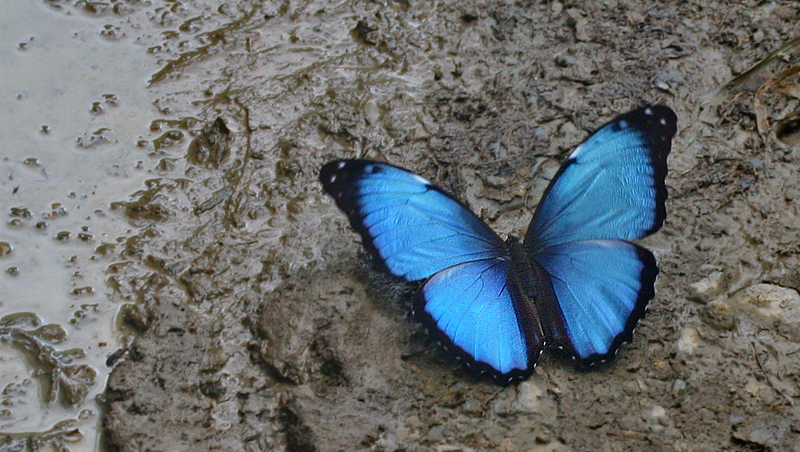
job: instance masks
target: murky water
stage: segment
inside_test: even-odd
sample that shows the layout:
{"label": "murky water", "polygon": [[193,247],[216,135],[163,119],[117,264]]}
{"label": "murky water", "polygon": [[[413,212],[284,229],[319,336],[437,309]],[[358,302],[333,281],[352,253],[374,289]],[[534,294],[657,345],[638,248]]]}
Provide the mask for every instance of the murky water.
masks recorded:
{"label": "murky water", "polygon": [[147,153],[136,143],[147,138],[150,117],[155,111],[146,83],[155,66],[143,47],[116,36],[113,28],[69,5],[65,9],[54,2],[7,0],[0,15],[0,55],[5,67],[0,73],[0,106],[4,114],[0,124],[1,150],[0,209],[3,219],[0,228],[0,324],[0,436],[5,433],[44,432],[70,419],[85,438],[70,446],[74,450],[94,450],[99,409],[93,398],[103,389],[109,369],[105,364],[107,357],[119,348],[122,335],[114,321],[121,304],[106,286],[107,268],[119,260],[116,243],[131,228],[123,215],[110,209],[111,202],[125,198],[139,188],[147,175],[141,164]]}

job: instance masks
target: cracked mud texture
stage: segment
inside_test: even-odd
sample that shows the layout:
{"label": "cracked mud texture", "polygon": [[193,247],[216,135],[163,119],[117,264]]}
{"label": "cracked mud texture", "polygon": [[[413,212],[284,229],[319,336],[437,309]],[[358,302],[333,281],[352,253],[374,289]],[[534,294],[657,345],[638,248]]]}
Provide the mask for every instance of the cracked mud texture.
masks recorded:
{"label": "cracked mud texture", "polygon": [[[196,48],[164,47],[164,68],[150,81],[165,94],[164,138],[151,146],[152,180],[130,200],[118,204],[141,231],[121,245],[129,263],[115,275],[120,293],[131,301],[123,317],[142,332],[110,376],[105,438],[114,450],[439,451],[639,451],[800,450],[800,304],[798,190],[800,151],[790,139],[798,106],[795,47],[724,91],[718,89],[796,36],[800,6],[781,2],[603,3],[473,1],[453,2],[421,1],[331,2],[311,0],[225,5],[186,1],[162,25]],[[566,155],[595,128],[617,114],[646,103],[666,103],[678,112],[679,128],[669,160],[667,221],[663,229],[645,242],[659,260],[661,271],[648,314],[612,364],[578,373],[569,362],[546,353],[530,380],[506,387],[469,372],[433,343],[409,314],[410,288],[379,272],[363,252],[345,218],[316,183],[319,167],[333,158],[367,157],[410,168],[455,194],[502,235],[522,234],[546,185]]]}

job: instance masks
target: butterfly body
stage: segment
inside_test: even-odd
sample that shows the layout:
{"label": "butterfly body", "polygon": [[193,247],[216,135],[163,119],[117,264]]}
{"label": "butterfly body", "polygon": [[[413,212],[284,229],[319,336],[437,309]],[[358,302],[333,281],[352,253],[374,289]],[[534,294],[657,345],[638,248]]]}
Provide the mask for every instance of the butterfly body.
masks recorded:
{"label": "butterfly body", "polygon": [[512,237],[505,242],[463,204],[422,177],[392,165],[366,160],[342,160],[330,162],[319,171],[323,188],[349,217],[351,226],[363,237],[365,247],[393,274],[409,281],[423,281],[414,309],[435,337],[474,367],[490,373],[502,382],[529,376],[545,345],[563,350],[584,367],[613,356],[622,343],[631,339],[633,330],[653,295],[658,268],[653,253],[627,240],[642,238],[660,229],[666,215],[666,160],[676,128],[676,116],[668,107],[654,106],[628,112],[601,128],[575,149],[548,186],[522,243]]}
{"label": "butterfly body", "polygon": [[[514,237],[509,237],[507,243],[513,263],[509,272],[509,281],[514,287],[516,292],[514,299],[523,300],[526,305],[533,305],[533,314],[537,319],[548,319],[548,322],[539,322],[537,335],[546,339],[542,339],[542,348],[550,341],[556,343],[560,342],[564,324],[563,315],[557,307],[556,298],[546,270],[535,260],[531,259],[520,241]],[[560,327],[550,328],[555,325]]]}

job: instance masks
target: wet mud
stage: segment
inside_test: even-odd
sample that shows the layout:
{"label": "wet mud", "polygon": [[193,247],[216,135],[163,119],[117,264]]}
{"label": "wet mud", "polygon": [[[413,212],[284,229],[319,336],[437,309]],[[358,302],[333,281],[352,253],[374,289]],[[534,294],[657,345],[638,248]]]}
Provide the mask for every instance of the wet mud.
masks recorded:
{"label": "wet mud", "polygon": [[[487,1],[446,2],[428,1],[325,2],[313,1],[224,4],[198,1],[139,7],[139,16],[158,22],[168,40],[153,49],[163,66],[150,80],[163,116],[153,127],[162,135],[147,146],[153,176],[139,193],[114,205],[138,229],[117,247],[127,264],[114,269],[115,292],[129,302],[121,316],[139,335],[118,361],[106,388],[105,438],[111,450],[472,451],[621,451],[800,450],[800,336],[797,115],[800,110],[798,91],[797,5],[763,2],[636,3],[612,0],[601,4]],[[502,235],[520,235],[558,164],[589,132],[615,115],[646,103],[666,103],[678,113],[679,129],[670,158],[668,217],[663,230],[645,241],[658,257],[661,271],[647,315],[613,363],[582,373],[558,357],[544,356],[531,379],[507,387],[471,373],[434,344],[408,311],[412,288],[380,273],[364,254],[346,220],[317,184],[318,168],[333,158],[368,157],[410,168],[457,195]]]}

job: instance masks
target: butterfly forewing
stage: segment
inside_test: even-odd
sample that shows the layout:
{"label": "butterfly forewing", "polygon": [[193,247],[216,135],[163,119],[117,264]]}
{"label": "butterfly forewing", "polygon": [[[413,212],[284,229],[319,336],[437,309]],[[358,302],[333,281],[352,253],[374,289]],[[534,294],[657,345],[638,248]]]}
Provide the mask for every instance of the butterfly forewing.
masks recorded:
{"label": "butterfly forewing", "polygon": [[676,115],[666,106],[650,106],[624,114],[602,127],[574,150],[549,185],[537,209],[525,237],[525,247],[532,253],[551,245],[589,239],[639,239],[660,229],[666,215],[665,202],[667,195],[665,182],[666,172],[666,159],[671,147],[671,140],[676,132]]}
{"label": "butterfly forewing", "polygon": [[340,160],[328,163],[321,169],[320,179],[326,192],[332,196],[340,208],[348,215],[352,227],[362,235],[365,244],[386,266],[391,273],[411,281],[423,279],[447,268],[466,262],[504,256],[504,244],[497,235],[467,208],[420,176],[390,165],[366,160]]}

